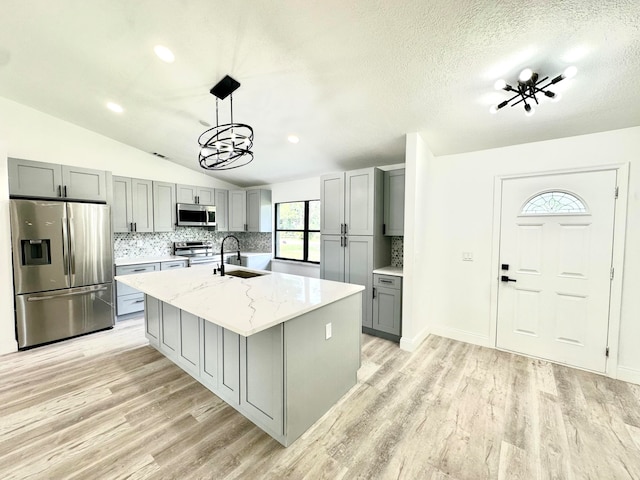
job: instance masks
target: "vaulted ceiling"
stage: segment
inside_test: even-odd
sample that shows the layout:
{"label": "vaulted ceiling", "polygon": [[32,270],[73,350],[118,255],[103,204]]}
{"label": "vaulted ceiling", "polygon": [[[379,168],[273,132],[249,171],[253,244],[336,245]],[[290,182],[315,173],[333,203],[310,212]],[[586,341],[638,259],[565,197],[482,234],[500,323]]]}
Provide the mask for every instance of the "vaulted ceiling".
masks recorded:
{"label": "vaulted ceiling", "polygon": [[[215,124],[215,99],[208,90],[227,73],[243,84],[234,95],[234,120],[252,125],[255,132],[255,160],[248,166],[214,175],[238,185],[256,185],[312,176],[331,171],[397,163],[404,161],[404,133],[422,131],[434,154],[443,155],[640,125],[640,2],[636,0],[549,0],[536,2],[481,0],[376,1],[372,0],[274,1],[158,0],[3,0],[0,5],[0,95],[148,152],[158,152],[176,163],[199,170],[197,137],[205,130],[203,123]],[[542,101],[533,117],[526,117],[521,105],[490,115],[489,107],[509,97],[506,92],[492,89],[498,77],[514,83],[520,70],[528,65],[542,76],[554,77],[570,65],[578,66],[578,76],[555,85],[564,98],[558,103]],[[168,46],[176,56],[172,64],[161,62],[152,51],[157,44]],[[104,108],[108,100],[121,104],[125,111],[118,115]],[[287,142],[289,133],[300,137],[298,145]],[[221,120],[228,113],[222,103]]]}

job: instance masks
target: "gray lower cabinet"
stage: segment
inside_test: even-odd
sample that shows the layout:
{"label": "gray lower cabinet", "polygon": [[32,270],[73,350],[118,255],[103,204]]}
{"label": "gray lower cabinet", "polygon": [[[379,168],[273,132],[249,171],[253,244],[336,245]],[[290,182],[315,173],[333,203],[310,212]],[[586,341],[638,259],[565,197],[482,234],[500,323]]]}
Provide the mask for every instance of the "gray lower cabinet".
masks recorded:
{"label": "gray lower cabinet", "polygon": [[277,434],[283,434],[283,323],[248,337],[241,337],[240,348],[240,361],[241,403],[244,407],[244,413],[253,421],[267,427]]}
{"label": "gray lower cabinet", "polygon": [[99,202],[107,202],[106,181],[106,171],[14,158],[8,158],[9,192],[11,196],[21,196],[35,198],[45,198]]}
{"label": "gray lower cabinet", "polygon": [[159,348],[160,338],[160,323],[162,302],[152,297],[145,296],[146,305],[145,312],[145,333],[147,338],[152,346]]}
{"label": "gray lower cabinet", "polygon": [[181,310],[169,304],[163,302],[161,305],[160,328],[160,335],[159,350],[169,358],[175,361],[177,360],[180,337],[180,316]]}
{"label": "gray lower cabinet", "polygon": [[[116,281],[116,315],[121,316],[143,311],[145,308],[144,294],[141,292],[125,284]],[[115,269],[115,274],[120,276],[125,275],[142,273],[180,268],[185,268],[189,265],[187,260],[174,260],[170,261],[118,266]]]}
{"label": "gray lower cabinet", "polygon": [[179,339],[177,347],[177,362],[182,368],[196,378],[199,374],[200,368],[200,320],[197,316],[179,309]]}
{"label": "gray lower cabinet", "polygon": [[240,401],[240,335],[218,326],[216,327],[221,330],[219,344],[219,365],[220,371],[219,396],[232,405],[239,405]]}
{"label": "gray lower cabinet", "polygon": [[363,327],[372,327],[372,308],[371,304],[372,292],[372,285],[371,272],[374,268],[376,238],[372,236],[351,236],[321,235],[321,253],[320,278],[335,281],[357,284],[365,287],[363,298],[363,312],[362,323]]}
{"label": "gray lower cabinet", "polygon": [[376,332],[368,332],[376,334],[382,332],[391,335],[393,340],[398,340],[401,335],[402,291],[402,278],[394,276],[378,274],[373,274],[373,285],[374,294],[373,301],[373,324],[371,328]]}

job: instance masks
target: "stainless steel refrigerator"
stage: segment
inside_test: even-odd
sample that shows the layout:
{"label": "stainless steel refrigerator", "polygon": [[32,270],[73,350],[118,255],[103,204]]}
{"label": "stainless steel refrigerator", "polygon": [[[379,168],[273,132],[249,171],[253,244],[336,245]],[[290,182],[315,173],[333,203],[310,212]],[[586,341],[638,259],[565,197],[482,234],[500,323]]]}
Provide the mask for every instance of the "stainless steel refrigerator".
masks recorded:
{"label": "stainless steel refrigerator", "polygon": [[111,327],[114,323],[112,299],[112,259],[110,207],[106,205],[49,201],[25,200],[10,200],[10,209],[15,297],[16,330],[19,349],[25,348]]}

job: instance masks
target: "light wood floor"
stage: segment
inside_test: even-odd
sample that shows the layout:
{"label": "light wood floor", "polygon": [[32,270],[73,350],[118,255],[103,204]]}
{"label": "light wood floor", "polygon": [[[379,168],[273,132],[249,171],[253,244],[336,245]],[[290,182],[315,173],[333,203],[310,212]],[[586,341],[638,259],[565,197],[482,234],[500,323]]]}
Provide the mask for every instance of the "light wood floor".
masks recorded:
{"label": "light wood floor", "polygon": [[237,479],[464,479],[640,479],[640,387],[557,365],[432,336],[413,354],[401,351],[396,344],[364,335],[363,362],[357,387],[290,448],[285,449],[146,344],[140,319],[121,322],[115,329],[45,347],[0,357],[0,479],[110,479],[114,478]]}

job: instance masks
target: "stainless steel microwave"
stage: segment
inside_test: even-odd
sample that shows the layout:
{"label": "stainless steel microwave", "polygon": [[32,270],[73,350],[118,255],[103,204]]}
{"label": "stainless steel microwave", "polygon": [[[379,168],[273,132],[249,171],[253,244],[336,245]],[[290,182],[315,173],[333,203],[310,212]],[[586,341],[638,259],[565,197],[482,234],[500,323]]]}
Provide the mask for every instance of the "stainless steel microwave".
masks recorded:
{"label": "stainless steel microwave", "polygon": [[216,225],[216,207],[212,205],[190,204],[186,204],[178,203],[176,207],[177,209],[177,226],[199,226],[212,227]]}

